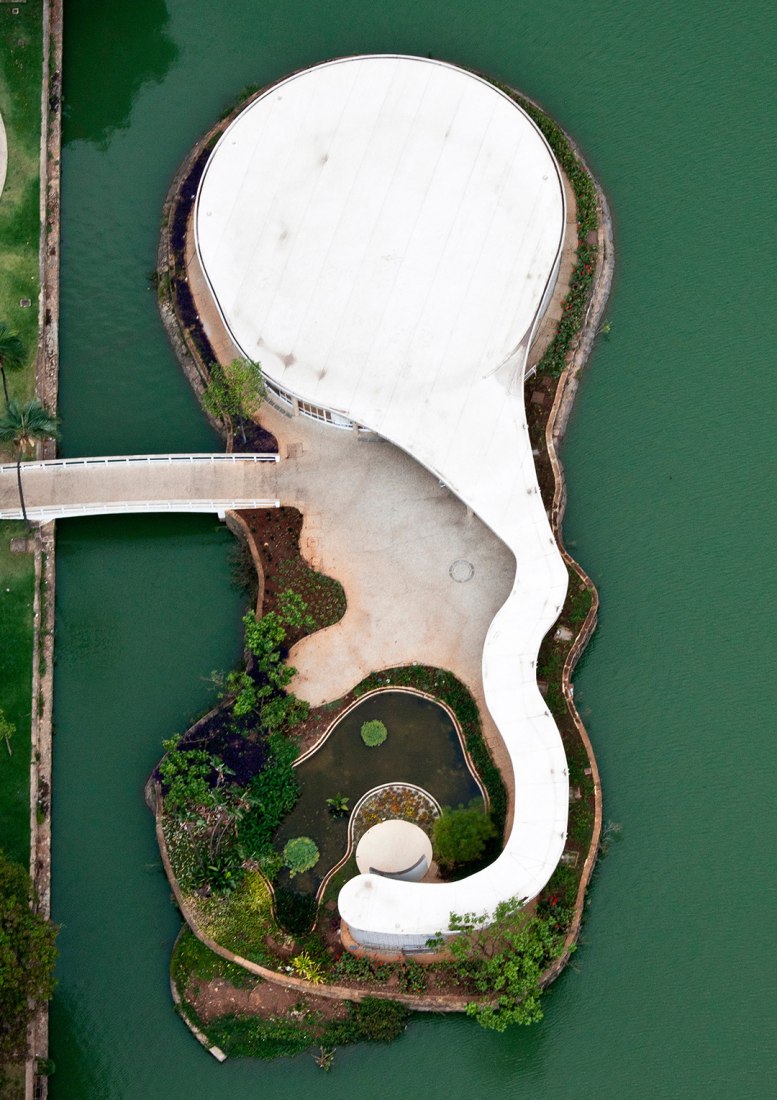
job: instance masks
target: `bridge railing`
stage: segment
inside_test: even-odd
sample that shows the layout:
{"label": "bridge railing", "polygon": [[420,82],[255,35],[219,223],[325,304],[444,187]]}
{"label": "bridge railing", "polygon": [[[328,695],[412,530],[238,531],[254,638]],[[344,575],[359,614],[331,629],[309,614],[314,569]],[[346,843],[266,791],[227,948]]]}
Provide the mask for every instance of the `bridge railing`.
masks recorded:
{"label": "bridge railing", "polygon": [[[278,463],[280,459],[278,454],[261,453],[251,454],[242,453],[216,454],[199,453],[201,454],[165,454],[114,456],[99,456],[83,458],[59,458],[50,460],[23,462],[23,470],[68,467],[80,467],[118,465],[170,465],[183,464],[187,465],[202,464],[214,465],[224,463],[232,464],[247,463]],[[0,464],[0,474],[5,473],[16,472],[16,463]]]}
{"label": "bridge railing", "polygon": [[[140,501],[101,502],[26,506],[29,520],[45,521],[91,515],[146,513],[214,513],[222,517],[227,511],[251,510],[259,508],[280,508],[281,502],[277,499],[198,499],[189,499]],[[17,507],[10,509],[0,509],[0,520],[17,519],[22,518],[21,508]]]}

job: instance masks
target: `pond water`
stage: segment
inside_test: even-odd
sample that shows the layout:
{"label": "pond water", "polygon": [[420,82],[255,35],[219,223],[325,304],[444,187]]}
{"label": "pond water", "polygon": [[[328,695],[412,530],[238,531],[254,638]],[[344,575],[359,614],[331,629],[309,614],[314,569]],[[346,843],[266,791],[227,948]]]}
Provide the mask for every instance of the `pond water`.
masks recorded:
{"label": "pond water", "polygon": [[[374,787],[391,782],[403,782],[418,785],[432,795],[442,807],[465,805],[477,798],[482,807],[482,796],[465,758],[454,723],[444,707],[423,697],[405,691],[386,691],[365,698],[338,722],[321,748],[296,768],[301,788],[299,802],[276,833],[276,845],[281,848],[288,839],[302,835],[311,836],[320,850],[320,860],[314,869],[291,877],[285,869],[278,877],[279,885],[305,893],[315,893],[328,870],[344,855],[347,844],[348,817],[335,818],[327,813],[326,799],[340,795],[349,797],[351,811],[361,796]],[[366,747],[360,735],[362,723],[376,719],[382,721],[389,731],[386,741],[378,747]]]}
{"label": "pond water", "polygon": [[241,599],[230,588],[227,532],[210,517],[121,517],[59,523],[58,562],[53,911],[63,926],[52,1026],[52,1100],[298,1100],[299,1096],[444,1098],[699,1097],[771,1096],[777,1074],[772,929],[777,892],[773,869],[775,632],[769,590],[774,554],[773,426],[764,414],[774,400],[777,315],[774,304],[772,96],[777,20],[764,0],[657,0],[642,6],[617,0],[479,0],[391,0],[379,5],[356,0],[167,0],[66,0],[65,15],[61,374],[64,451],[67,455],[208,449],[217,445],[166,343],[150,284],[163,196],[183,155],[242,89],[336,55],[373,51],[429,53],[488,71],[538,98],[578,140],[608,192],[616,220],[617,269],[609,335],[595,349],[564,449],[568,475],[567,540],[601,588],[601,624],[576,676],[575,689],[602,767],[606,817],[623,827],[597,873],[575,962],[546,998],[543,1024],[497,1036],[462,1018],[420,1017],[397,1044],[338,1051],[333,1072],[324,1075],[306,1055],[289,1064],[214,1063],[171,1010],[167,966],[178,922],[141,792],[164,739],[210,702],[207,675],[239,660]]}

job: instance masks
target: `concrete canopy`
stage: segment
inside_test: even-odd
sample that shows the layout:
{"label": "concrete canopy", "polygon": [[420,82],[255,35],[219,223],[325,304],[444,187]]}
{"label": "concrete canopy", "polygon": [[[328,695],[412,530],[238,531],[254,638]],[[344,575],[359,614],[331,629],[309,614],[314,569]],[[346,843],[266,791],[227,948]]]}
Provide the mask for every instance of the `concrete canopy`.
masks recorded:
{"label": "concrete canopy", "polygon": [[479,77],[444,63],[402,56],[344,58],[297,74],[267,90],[239,115],[216,144],[200,184],[195,213],[196,250],[224,323],[244,355],[259,360],[269,381],[294,396],[371,429],[402,448],[439,477],[506,543],[517,559],[514,588],[490,627],[483,653],[484,696],[510,755],[515,776],[515,815],[503,853],[490,867],[457,883],[426,885],[360,875],[342,889],[338,905],[356,940],[377,946],[417,943],[446,928],[450,912],[491,911],[505,897],[534,897],[548,880],[565,846],[568,803],[567,767],[560,735],[536,684],[536,658],[541,640],[562,609],[568,578],[539,493],[523,407],[523,373],[531,339],[555,284],[563,238],[566,205],[558,167],[538,128],[514,102]]}
{"label": "concrete canopy", "polygon": [[391,819],[379,823],[366,831],[357,846],[355,855],[358,869],[363,873],[375,872],[384,875],[388,875],[408,881],[417,881],[427,873],[432,860],[432,845],[426,833],[417,825],[408,821]]}

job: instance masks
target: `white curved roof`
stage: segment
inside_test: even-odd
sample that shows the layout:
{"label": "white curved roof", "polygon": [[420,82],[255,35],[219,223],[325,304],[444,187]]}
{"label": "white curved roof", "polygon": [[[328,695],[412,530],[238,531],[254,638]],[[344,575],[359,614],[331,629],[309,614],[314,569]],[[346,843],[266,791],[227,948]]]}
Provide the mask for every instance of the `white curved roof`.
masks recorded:
{"label": "white curved roof", "polygon": [[357,845],[355,856],[359,871],[371,868],[384,874],[402,874],[424,860],[426,870],[432,859],[432,844],[426,833],[417,825],[409,821],[397,819],[390,819],[378,823],[366,831]]}
{"label": "white curved roof", "polygon": [[536,126],[512,101],[483,79],[444,63],[403,56],[345,58],[302,72],[269,89],[238,116],[215,147],[198,191],[195,227],[199,259],[225,323],[244,354],[260,361],[266,376],[305,401],[326,407],[378,432],[437,474],[514,551],[517,567],[514,588],[489,629],[482,658],[485,699],[513,762],[516,792],[514,822],[503,853],[488,869],[452,884],[414,884],[361,875],[347,883],[339,897],[340,914],[352,928],[392,935],[434,933],[446,927],[450,912],[491,910],[504,897],[536,895],[553,872],[565,844],[568,801],[566,760],[557,728],[537,687],[535,663],[539,644],[561,609],[568,579],[539,494],[523,406],[522,377],[530,339],[557,272],[565,220],[563,188],[554,158]]}

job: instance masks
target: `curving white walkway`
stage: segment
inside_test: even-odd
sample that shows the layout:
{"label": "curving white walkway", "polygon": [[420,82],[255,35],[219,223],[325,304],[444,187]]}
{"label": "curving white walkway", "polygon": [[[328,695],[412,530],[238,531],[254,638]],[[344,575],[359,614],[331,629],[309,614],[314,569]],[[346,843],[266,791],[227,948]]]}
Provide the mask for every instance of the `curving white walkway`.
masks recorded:
{"label": "curving white walkway", "polygon": [[[277,455],[253,454],[191,454],[178,455],[118,456],[53,460],[22,463],[22,485],[28,518],[41,522],[68,517],[103,514],[149,512],[207,512],[222,515],[229,509],[277,507],[276,474]],[[0,519],[22,519],[18,490],[16,463],[0,465]]]}
{"label": "curving white walkway", "polygon": [[260,360],[268,380],[292,398],[373,430],[421,462],[465,502],[509,547],[517,561],[513,588],[486,636],[482,667],[486,702],[510,755],[515,777],[515,817],[502,854],[490,867],[457,883],[433,885],[398,882],[364,874],[347,883],[339,897],[340,912],[358,942],[377,947],[419,946],[448,925],[450,912],[487,912],[510,896],[533,897],[543,888],[558,862],[566,840],[568,776],[561,738],[536,684],[536,657],[542,639],[561,611],[568,578],[540,497],[523,408],[522,379],[531,339],[556,281],[564,230],[565,204],[559,169],[539,130],[514,103],[482,79],[444,63],[401,57],[366,57],[328,63],[285,80],[252,103],[229,127],[214,150],[198,192],[195,226],[198,257],[226,327],[243,354]]}

